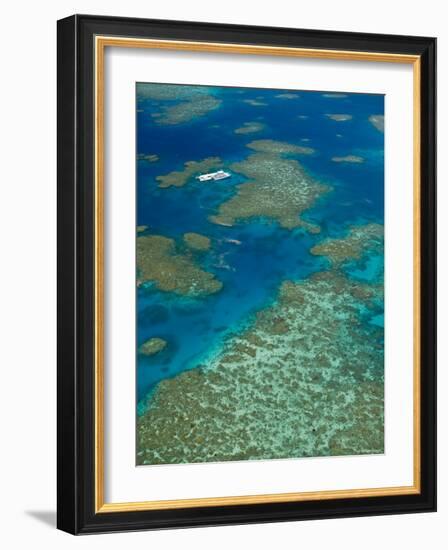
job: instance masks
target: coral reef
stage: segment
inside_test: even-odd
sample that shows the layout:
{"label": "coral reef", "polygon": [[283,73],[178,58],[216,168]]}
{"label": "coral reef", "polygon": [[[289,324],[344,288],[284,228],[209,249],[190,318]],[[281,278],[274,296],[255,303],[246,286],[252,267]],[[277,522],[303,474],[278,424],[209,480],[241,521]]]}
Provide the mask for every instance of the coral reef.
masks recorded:
{"label": "coral reef", "polygon": [[171,106],[165,107],[160,118],[157,119],[157,123],[169,125],[179,124],[189,122],[198,117],[201,117],[218,108],[221,104],[221,100],[211,97],[200,97]]}
{"label": "coral reef", "polygon": [[137,160],[142,161],[152,162],[156,162],[159,160],[159,156],[155,154],[149,154],[139,153],[137,156]]}
{"label": "coral reef", "polygon": [[218,213],[209,218],[211,222],[230,226],[241,220],[246,220],[259,217],[277,220],[283,228],[292,229],[298,227],[302,227],[311,232],[319,232],[319,227],[304,221],[300,218],[300,214],[307,209],[323,194],[328,192],[330,188],[315,181],[307,174],[297,160],[284,157],[288,154],[311,154],[313,149],[271,140],[260,140],[249,143],[248,147],[256,151],[243,161],[232,164],[230,168],[234,171],[244,175],[251,180],[237,187],[237,194],[219,206]]}
{"label": "coral reef", "polygon": [[243,102],[253,106],[267,106],[268,104],[266,102],[255,99],[244,99]]}
{"label": "coral reef", "polygon": [[175,101],[182,100],[187,101],[193,97],[200,97],[203,95],[208,95],[207,89],[206,87],[192,86],[187,86],[172,84],[150,83],[138,83],[137,94],[138,100],[171,101]]}
{"label": "coral reef", "polygon": [[147,356],[151,356],[156,354],[166,348],[167,344],[166,340],[158,337],[153,337],[144,342],[139,348],[139,353]]}
{"label": "coral reef", "polygon": [[326,239],[311,249],[312,255],[318,255],[327,257],[333,266],[339,266],[350,260],[360,260],[366,251],[381,252],[384,246],[384,226],[380,224],[372,223],[364,225],[354,226],[350,228],[348,233],[344,238]]}
{"label": "coral reef", "polygon": [[378,131],[383,132],[384,132],[384,116],[382,115],[371,115],[368,120]]}
{"label": "coral reef", "polygon": [[250,143],[246,146],[258,152],[273,154],[287,154],[310,155],[316,152],[315,150],[309,147],[305,147],[285,142],[277,141],[275,140],[266,139],[262,140],[255,140]]}
{"label": "coral reef", "polygon": [[137,275],[139,284],[153,282],[158,289],[186,296],[197,297],[215,293],[222,289],[222,284],[213,274],[198,267],[190,254],[178,251],[174,240],[161,235],[145,235],[137,237]]}
{"label": "coral reef", "polygon": [[360,156],[356,155],[347,155],[345,156],[333,156],[331,160],[335,162],[342,163],[350,163],[359,164],[364,162],[364,158]]}
{"label": "coral reef", "polygon": [[166,188],[172,186],[180,187],[186,184],[189,179],[193,176],[216,169],[222,166],[222,160],[218,157],[210,157],[199,161],[189,161],[184,164],[184,170],[180,171],[174,171],[166,175],[157,176],[156,179],[159,183],[159,187]]}
{"label": "coral reef", "polygon": [[300,97],[300,95],[295,93],[291,93],[287,92],[288,93],[284,93],[278,94],[275,96],[276,98],[287,99],[296,99]]}
{"label": "coral reef", "polygon": [[339,99],[340,98],[346,98],[348,97],[347,94],[339,93],[324,93],[323,92],[322,97],[329,98]]}
{"label": "coral reef", "polygon": [[[384,453],[384,187],[384,96],[320,90],[266,89],[136,83],[138,153],[135,157],[137,174],[136,292],[136,465],[152,465],[373,454]],[[232,177],[203,183],[196,176],[223,169]]]}
{"label": "coral reef", "polygon": [[255,133],[261,131],[265,128],[265,125],[262,123],[254,121],[255,122],[247,122],[243,123],[243,126],[238,128],[234,130],[234,133],[239,134],[248,134]]}
{"label": "coral reef", "polygon": [[210,249],[211,245],[211,241],[209,237],[193,232],[183,234],[183,238],[188,247],[194,250],[199,251],[206,251]]}
{"label": "coral reef", "polygon": [[353,118],[352,115],[346,114],[325,114],[326,117],[334,121],[340,122],[347,121],[351,120]]}
{"label": "coral reef", "polygon": [[359,322],[361,311],[370,307],[375,298],[375,288],[365,284],[354,283],[343,275],[334,271],[319,273],[301,282],[283,282],[277,302],[257,314],[252,325],[241,334],[230,338],[221,350],[208,364],[159,383],[150,407],[138,420],[137,464],[187,463],[217,461],[383,453],[384,449],[383,424],[384,387],[383,376],[382,331]]}
{"label": "coral reef", "polygon": [[168,84],[144,84],[140,83],[138,87],[138,100],[172,101],[177,103],[170,105],[162,105],[160,112],[152,113],[152,117],[157,124],[164,125],[172,125],[186,123],[203,116],[216,109],[221,105],[222,101],[214,96],[213,89],[208,87],[194,86],[187,86]]}

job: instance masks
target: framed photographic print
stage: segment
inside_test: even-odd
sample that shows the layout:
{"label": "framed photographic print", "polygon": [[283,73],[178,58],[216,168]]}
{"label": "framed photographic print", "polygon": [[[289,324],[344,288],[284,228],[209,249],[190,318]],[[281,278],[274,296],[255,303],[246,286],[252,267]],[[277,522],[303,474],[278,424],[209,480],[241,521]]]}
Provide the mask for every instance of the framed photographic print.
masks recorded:
{"label": "framed photographic print", "polygon": [[58,21],[58,528],[75,534],[131,530],[435,511],[435,38],[426,38],[89,16],[80,15]]}

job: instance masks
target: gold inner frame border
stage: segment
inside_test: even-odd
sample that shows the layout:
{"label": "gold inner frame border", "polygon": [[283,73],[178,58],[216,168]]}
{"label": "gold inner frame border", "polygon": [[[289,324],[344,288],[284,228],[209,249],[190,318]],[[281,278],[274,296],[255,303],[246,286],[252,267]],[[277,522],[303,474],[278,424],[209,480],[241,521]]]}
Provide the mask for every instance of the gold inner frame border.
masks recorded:
{"label": "gold inner frame border", "polygon": [[[95,354],[94,358],[95,442],[94,476],[95,480],[95,513],[101,513],[177,509],[186,508],[293,502],[417,494],[421,492],[421,473],[420,376],[421,372],[420,355],[420,277],[421,269],[420,236],[421,221],[420,216],[420,185],[421,146],[420,141],[421,107],[420,93],[421,83],[421,56],[399,54],[316,49],[204,42],[96,36],[94,44],[95,74],[95,172],[94,176],[95,188],[95,260],[94,290],[95,294]],[[295,57],[318,59],[398,63],[412,64],[413,68],[413,300],[414,304],[413,337],[413,485],[408,486],[267,494],[132,502],[106,503],[104,499],[104,284],[104,59],[106,47],[141,48],[150,49]]]}

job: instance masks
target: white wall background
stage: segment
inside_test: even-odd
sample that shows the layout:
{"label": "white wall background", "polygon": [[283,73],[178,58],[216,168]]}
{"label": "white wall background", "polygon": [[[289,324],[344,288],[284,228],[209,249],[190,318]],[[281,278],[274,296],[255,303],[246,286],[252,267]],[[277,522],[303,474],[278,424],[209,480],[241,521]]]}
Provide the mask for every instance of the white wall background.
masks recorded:
{"label": "white wall background", "polygon": [[[0,37],[1,73],[0,129],[1,133],[0,200],[1,267],[0,274],[0,366],[3,377],[0,386],[0,541],[5,548],[44,547],[48,550],[59,548],[138,548],[143,546],[160,549],[180,547],[184,550],[207,548],[337,548],[363,550],[400,547],[412,550],[427,546],[434,549],[446,548],[448,512],[448,404],[443,394],[448,382],[446,341],[448,298],[445,282],[448,277],[448,260],[443,238],[448,232],[448,195],[445,183],[448,176],[445,151],[448,146],[446,98],[448,94],[448,39],[443,2],[437,0],[394,2],[387,0],[350,0],[303,2],[280,0],[266,3],[250,1],[171,0],[148,2],[107,0],[36,2],[16,0],[3,5]],[[439,40],[439,171],[439,395],[439,513],[356,519],[197,529],[75,538],[55,530],[55,392],[56,176],[56,20],[74,13],[82,13],[355,31],[437,36]]]}

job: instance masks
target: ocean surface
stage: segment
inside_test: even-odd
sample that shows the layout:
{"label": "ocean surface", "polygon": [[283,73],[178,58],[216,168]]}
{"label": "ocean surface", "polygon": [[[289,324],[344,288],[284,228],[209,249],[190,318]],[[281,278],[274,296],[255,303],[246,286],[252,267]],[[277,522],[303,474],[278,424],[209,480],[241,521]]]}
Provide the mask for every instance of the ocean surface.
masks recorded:
{"label": "ocean surface", "polygon": [[[166,343],[165,348],[151,356],[137,352],[137,398],[139,415],[151,407],[152,396],[160,381],[173,378],[185,371],[205,366],[220,353],[226,341],[250,327],[256,313],[276,302],[283,281],[304,281],[311,275],[328,269],[329,259],[309,251],[324,240],[343,238],[352,227],[368,224],[384,224],[384,134],[368,117],[384,115],[384,97],[380,95],[356,94],[334,94],[329,91],[309,91],[204,87],[204,92],[197,87],[179,86],[180,93],[153,93],[157,85],[137,84],[137,212],[137,222],[146,233],[168,237],[181,244],[184,233],[193,232],[208,237],[212,244],[210,250],[199,256],[200,267],[214,274],[223,286],[219,292],[197,297],[159,290],[153,283],[137,287],[137,347],[152,338],[162,338]],[[230,166],[247,158],[253,152],[247,147],[252,141],[261,139],[279,141],[314,149],[312,154],[294,155],[311,179],[331,188],[301,215],[303,219],[320,227],[320,233],[308,232],[301,228],[284,229],[276,220],[264,217],[247,219],[229,226],[212,223],[208,218],[217,212],[219,205],[237,194],[238,186],[250,179],[232,170]],[[161,188],[156,178],[184,168],[185,163],[218,156],[222,161],[220,168],[230,171],[232,176],[219,182],[201,183],[192,175],[184,185]],[[363,252],[361,261],[345,262],[340,268],[349,280],[383,286],[383,251],[375,248]],[[362,322],[379,330],[383,327],[383,302],[379,298],[374,308],[367,308],[361,315]],[[205,112],[200,109],[202,98],[218,100],[218,105]],[[256,124],[253,132],[234,133],[245,125]],[[156,155],[158,159],[151,162],[143,159],[143,155]]]}

